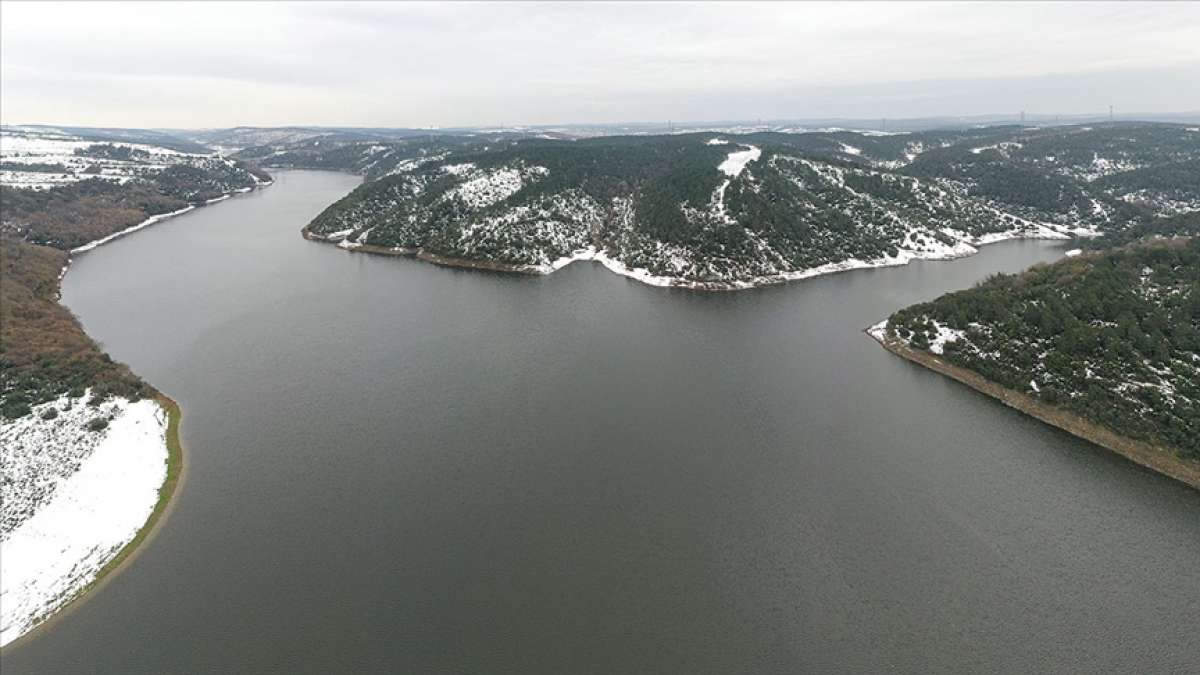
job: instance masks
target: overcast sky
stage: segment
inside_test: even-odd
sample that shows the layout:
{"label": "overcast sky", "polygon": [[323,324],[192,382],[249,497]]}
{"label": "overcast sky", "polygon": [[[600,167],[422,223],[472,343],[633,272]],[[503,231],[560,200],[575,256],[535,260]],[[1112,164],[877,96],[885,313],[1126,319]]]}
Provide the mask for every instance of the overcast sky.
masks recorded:
{"label": "overcast sky", "polygon": [[1053,114],[1123,111],[1200,111],[1200,3],[850,4],[497,4],[319,4],[315,3],[69,4],[2,2],[0,9],[0,117],[5,124],[37,123],[141,127],[213,127],[241,125],[470,126],[596,122],[962,115],[1020,111]]}

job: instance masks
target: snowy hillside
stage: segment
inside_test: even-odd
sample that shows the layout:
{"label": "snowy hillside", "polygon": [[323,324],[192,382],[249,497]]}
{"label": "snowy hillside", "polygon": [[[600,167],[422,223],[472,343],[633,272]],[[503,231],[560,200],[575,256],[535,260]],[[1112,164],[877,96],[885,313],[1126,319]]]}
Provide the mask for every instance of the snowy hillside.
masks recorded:
{"label": "snowy hillside", "polygon": [[998,275],[977,286],[903,309],[868,331],[882,342],[893,341],[910,349],[929,352],[952,364],[975,372],[993,382],[1102,424],[1123,436],[1164,444],[1194,461],[1200,460],[1200,341],[1196,325],[1200,314],[1200,238],[1163,238],[1094,253],[1070,255],[1056,264],[1035,267],[1019,275]]}
{"label": "snowy hillside", "polygon": [[646,281],[709,288],[738,288],[856,267],[901,264],[915,258],[945,258],[972,254],[978,245],[1015,237],[1070,238],[1117,230],[1157,217],[1200,208],[1200,135],[1178,126],[1142,125],[1098,130],[1071,128],[1028,130],[1014,127],[882,136],[841,131],[805,134],[696,134],[655,137],[613,137],[571,141],[467,142],[432,153],[428,146],[342,145],[321,157],[347,159],[371,178],[375,169],[360,158],[419,152],[417,158],[398,163],[322,213],[305,229],[310,237],[341,242],[343,247],[413,253],[444,261],[481,261],[521,271],[550,272],[563,260],[600,257]]}
{"label": "snowy hillside", "polygon": [[0,185],[23,189],[46,189],[92,179],[121,184],[140,178],[150,180],[166,171],[199,171],[226,175],[231,184],[250,176],[236,162],[213,153],[192,153],[152,144],[112,141],[99,142],[51,128],[5,127],[0,132]]}

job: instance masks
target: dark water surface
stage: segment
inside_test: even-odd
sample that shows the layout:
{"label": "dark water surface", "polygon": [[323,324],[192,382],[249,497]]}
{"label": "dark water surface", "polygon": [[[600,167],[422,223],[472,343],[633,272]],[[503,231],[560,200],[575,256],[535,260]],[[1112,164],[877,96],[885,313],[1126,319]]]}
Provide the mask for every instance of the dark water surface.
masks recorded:
{"label": "dark water surface", "polygon": [[65,280],[64,299],[107,350],[181,403],[188,474],[169,521],[131,566],[39,637],[4,655],[4,673],[325,672],[341,671],[570,673],[1021,672],[1195,672],[1200,659],[1200,494],[1030,419],[949,380],[887,354],[859,330],[902,306],[1061,255],[1061,247],[1040,241],[997,244],[973,258],[842,274],[756,291],[710,294],[647,287],[583,262],[544,278],[447,269],[411,260],[355,255],[300,239],[298,228],[357,183],[351,176],[285,171],[274,187],[182,216],[78,257]]}

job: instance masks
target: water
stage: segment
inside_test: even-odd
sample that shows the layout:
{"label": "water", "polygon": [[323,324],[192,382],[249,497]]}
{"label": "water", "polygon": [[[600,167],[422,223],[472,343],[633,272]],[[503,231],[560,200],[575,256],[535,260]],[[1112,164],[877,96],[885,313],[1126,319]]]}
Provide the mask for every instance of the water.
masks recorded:
{"label": "water", "polygon": [[1044,242],[998,243],[973,258],[843,274],[748,292],[709,294],[646,287],[584,262],[543,278],[439,268],[419,261],[356,255],[300,239],[298,228],[357,182],[338,173],[284,172],[274,187],[182,216],[78,257],[65,280],[64,299],[109,351],[182,404],[188,475],[166,526],[127,569],[33,640],[4,654],[4,673],[286,671],[717,673],[935,671],[1182,672],[1200,665],[1200,495],[883,351],[859,330],[900,307],[1062,254],[1062,247]]}

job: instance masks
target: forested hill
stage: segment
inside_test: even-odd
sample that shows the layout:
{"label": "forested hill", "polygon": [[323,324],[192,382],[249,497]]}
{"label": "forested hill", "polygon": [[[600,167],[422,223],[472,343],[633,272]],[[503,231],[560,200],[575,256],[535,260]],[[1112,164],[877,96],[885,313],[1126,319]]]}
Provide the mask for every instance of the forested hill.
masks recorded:
{"label": "forested hill", "polygon": [[887,321],[886,334],[918,350],[926,350],[1001,385],[1082,416],[1121,435],[1172,447],[1193,460],[1200,460],[1200,237],[1153,240],[1101,253],[1087,254],[1031,269],[1020,275],[998,275],[975,287],[898,311]]}
{"label": "forested hill", "polygon": [[182,144],[152,145],[158,136],[142,137],[128,131],[108,130],[102,139],[71,134],[58,128],[4,129],[0,197],[0,421],[29,415],[30,407],[68,393],[76,398],[89,388],[96,403],[114,394],[135,400],[154,391],[123,365],[114,362],[88,337],[70,311],[58,303],[59,279],[72,250],[162,215],[268,183],[271,177],[251,166]]}
{"label": "forested hill", "polygon": [[848,132],[723,134],[711,133],[560,140],[478,136],[413,138],[389,142],[318,139],[246,149],[241,155],[264,162],[362,172],[369,181],[318,216],[307,228],[308,233],[353,247],[361,245],[548,271],[570,257],[603,257],[614,264],[675,283],[710,286],[755,284],[807,275],[814,269],[900,263],[915,257],[945,257],[970,254],[978,244],[1016,236],[1069,237],[1169,225],[1167,218],[1200,210],[1200,129],[1178,125],[1117,124],[1033,129],[1012,126],[888,135]]}

